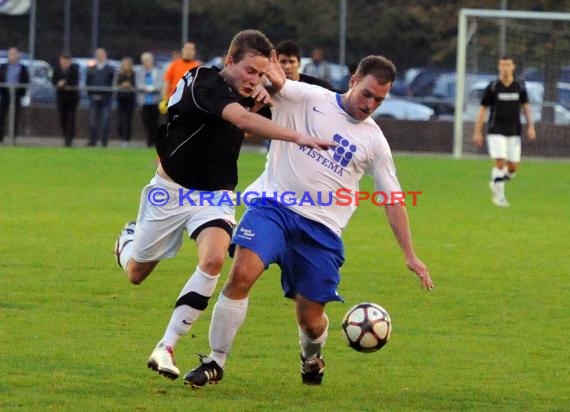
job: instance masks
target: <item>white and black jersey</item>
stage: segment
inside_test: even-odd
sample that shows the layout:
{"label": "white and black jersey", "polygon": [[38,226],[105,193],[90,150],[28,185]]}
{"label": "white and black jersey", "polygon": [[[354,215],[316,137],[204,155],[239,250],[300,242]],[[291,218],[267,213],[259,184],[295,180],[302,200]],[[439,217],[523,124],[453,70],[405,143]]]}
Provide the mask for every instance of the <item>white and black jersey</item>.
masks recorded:
{"label": "white and black jersey", "polygon": [[244,132],[222,118],[222,112],[228,104],[237,103],[250,108],[253,104],[253,99],[245,99],[231,89],[220,74],[219,69],[200,66],[186,73],[179,82],[169,101],[168,114],[168,124],[160,128],[156,138],[156,147],[163,169],[178,184],[190,189],[211,191],[220,190],[234,190],[237,183],[237,161],[244,136]]}
{"label": "white and black jersey", "polygon": [[488,124],[488,133],[509,136],[521,135],[521,127],[520,114],[521,106],[528,103],[528,98],[527,93],[524,87],[521,83],[514,81],[508,86],[504,85],[499,79],[490,83],[485,90],[484,94],[481,101],[481,106],[490,107],[490,112]]}

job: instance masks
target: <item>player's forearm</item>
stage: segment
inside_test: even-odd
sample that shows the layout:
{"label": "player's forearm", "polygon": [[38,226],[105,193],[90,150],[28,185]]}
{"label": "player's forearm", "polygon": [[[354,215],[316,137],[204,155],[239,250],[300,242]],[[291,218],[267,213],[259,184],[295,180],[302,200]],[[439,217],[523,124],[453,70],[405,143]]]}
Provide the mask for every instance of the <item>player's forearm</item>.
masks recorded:
{"label": "player's forearm", "polygon": [[301,136],[301,134],[291,129],[285,128],[266,118],[257,114],[249,112],[246,112],[234,123],[237,127],[244,131],[253,135],[260,136],[268,139],[281,140],[294,143],[298,142]]}
{"label": "player's forearm", "polygon": [[407,213],[405,207],[399,204],[394,205],[388,205],[384,206],[386,215],[395,237],[407,261],[408,260],[415,256],[415,252],[413,248],[410,227]]}
{"label": "player's forearm", "polygon": [[530,127],[534,127],[531,110],[528,104],[525,104],[523,107],[523,114],[525,117],[527,122],[527,126]]}
{"label": "player's forearm", "polygon": [[483,128],[486,111],[485,109],[481,108],[476,119],[475,127],[475,131],[478,132],[483,133]]}

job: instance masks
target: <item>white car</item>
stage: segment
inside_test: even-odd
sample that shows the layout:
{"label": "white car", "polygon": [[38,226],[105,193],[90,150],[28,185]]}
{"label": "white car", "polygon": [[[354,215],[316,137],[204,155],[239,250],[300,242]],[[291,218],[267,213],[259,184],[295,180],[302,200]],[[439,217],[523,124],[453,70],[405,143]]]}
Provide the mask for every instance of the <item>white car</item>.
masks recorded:
{"label": "white car", "polygon": [[428,106],[410,101],[400,98],[393,97],[389,95],[372,115],[372,118],[376,120],[382,118],[391,118],[399,120],[424,121],[432,120],[434,116],[434,110]]}

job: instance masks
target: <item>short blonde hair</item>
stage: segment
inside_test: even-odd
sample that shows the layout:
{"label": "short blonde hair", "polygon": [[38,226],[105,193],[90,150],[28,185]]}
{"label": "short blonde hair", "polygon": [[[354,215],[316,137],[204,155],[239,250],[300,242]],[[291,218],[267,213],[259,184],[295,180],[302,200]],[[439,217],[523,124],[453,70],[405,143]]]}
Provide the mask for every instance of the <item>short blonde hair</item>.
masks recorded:
{"label": "short blonde hair", "polygon": [[154,57],[152,53],[148,52],[144,52],[140,55],[140,59],[142,63],[143,62],[146,60],[151,60],[153,63],[154,61]]}

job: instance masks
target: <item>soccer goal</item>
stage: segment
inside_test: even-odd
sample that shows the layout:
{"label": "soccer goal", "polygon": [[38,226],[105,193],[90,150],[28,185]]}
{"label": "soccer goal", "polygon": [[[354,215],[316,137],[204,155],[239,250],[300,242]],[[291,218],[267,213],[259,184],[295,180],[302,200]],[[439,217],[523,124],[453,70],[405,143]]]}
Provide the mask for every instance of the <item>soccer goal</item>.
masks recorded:
{"label": "soccer goal", "polygon": [[455,93],[456,97],[455,106],[453,156],[459,158],[466,152],[476,151],[471,143],[474,123],[478,112],[480,100],[483,91],[490,81],[497,78],[497,64],[499,57],[506,55],[515,59],[517,80],[524,80],[529,98],[533,116],[536,123],[570,127],[570,13],[537,12],[475,9],[461,9],[459,15],[457,51],[457,72]]}

